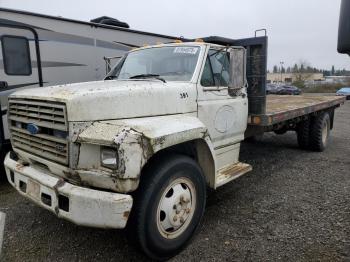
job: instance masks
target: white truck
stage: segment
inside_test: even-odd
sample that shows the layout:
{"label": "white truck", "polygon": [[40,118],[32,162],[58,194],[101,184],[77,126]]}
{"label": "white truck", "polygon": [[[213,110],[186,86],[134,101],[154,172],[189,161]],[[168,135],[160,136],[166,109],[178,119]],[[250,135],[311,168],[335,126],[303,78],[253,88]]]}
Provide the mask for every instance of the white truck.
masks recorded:
{"label": "white truck", "polygon": [[266,99],[265,90],[267,38],[262,37],[240,40],[234,40],[217,37],[210,37],[200,41],[156,45],[136,49],[127,53],[112,70],[103,81],[74,84],[18,91],[10,96],[8,116],[13,150],[5,158],[6,173],[10,184],[21,194],[60,217],[79,225],[103,228],[129,228],[145,253],[151,258],[162,260],[175,255],[186,245],[197,230],[204,213],[207,187],[216,189],[252,170],[251,165],[239,162],[240,144],[246,137],[268,131],[283,133],[289,130],[297,131],[300,147],[322,151],[326,147],[330,130],[333,125],[334,109],[345,101],[342,97],[273,97]]}

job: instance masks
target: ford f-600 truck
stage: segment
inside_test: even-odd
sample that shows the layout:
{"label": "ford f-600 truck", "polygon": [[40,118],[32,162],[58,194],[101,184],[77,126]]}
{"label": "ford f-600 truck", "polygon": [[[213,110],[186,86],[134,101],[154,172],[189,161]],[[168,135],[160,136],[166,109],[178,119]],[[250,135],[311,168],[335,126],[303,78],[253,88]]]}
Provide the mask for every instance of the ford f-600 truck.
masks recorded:
{"label": "ford f-600 truck", "polygon": [[330,131],[333,127],[334,110],[345,101],[340,97],[266,96],[265,85],[266,80],[267,36],[236,40],[218,37],[208,37],[197,41],[155,45],[132,50],[125,55],[106,77],[104,81],[74,84],[19,91],[10,96],[8,113],[9,125],[13,150],[6,156],[5,163],[7,177],[12,186],[21,194],[60,217],[79,225],[104,228],[129,228],[142,249],[150,257],[156,259],[166,259],[176,254],[187,244],[198,228],[205,209],[207,187],[215,189],[253,170],[249,164],[239,162],[240,143],[247,137],[273,131],[280,134],[292,130],[296,131],[299,144],[304,149],[323,151],[327,145]]}

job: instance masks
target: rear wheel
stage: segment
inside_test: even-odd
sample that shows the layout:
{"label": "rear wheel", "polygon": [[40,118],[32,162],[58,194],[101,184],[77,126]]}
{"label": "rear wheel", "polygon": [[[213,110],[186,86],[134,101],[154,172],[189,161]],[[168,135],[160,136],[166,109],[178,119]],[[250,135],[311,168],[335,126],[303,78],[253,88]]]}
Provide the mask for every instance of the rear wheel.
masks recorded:
{"label": "rear wheel", "polygon": [[142,175],[142,179],[135,200],[128,227],[134,229],[136,239],[141,248],[149,257],[159,260],[165,260],[175,255],[183,249],[195,233],[196,233],[204,212],[206,199],[206,185],[204,177],[200,168],[195,161],[186,156],[178,155],[172,155],[157,159]]}
{"label": "rear wheel", "polygon": [[328,112],[324,112],[313,119],[311,128],[310,145],[312,150],[320,152],[324,151],[326,148],[328,143],[330,132],[330,117]]}
{"label": "rear wheel", "polygon": [[296,133],[297,131],[297,138],[299,147],[303,149],[309,149],[310,147],[310,120],[305,120],[299,123],[298,122]]}

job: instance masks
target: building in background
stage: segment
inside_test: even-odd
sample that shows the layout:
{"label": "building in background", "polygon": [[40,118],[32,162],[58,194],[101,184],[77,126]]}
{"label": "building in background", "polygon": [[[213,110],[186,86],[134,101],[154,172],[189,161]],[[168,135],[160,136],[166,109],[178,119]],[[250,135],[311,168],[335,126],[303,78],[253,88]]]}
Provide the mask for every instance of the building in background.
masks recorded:
{"label": "building in background", "polygon": [[322,73],[268,73],[267,76],[267,82],[270,83],[292,83],[298,81],[298,79],[302,79],[307,81],[310,82],[320,82],[325,80],[325,79]]}

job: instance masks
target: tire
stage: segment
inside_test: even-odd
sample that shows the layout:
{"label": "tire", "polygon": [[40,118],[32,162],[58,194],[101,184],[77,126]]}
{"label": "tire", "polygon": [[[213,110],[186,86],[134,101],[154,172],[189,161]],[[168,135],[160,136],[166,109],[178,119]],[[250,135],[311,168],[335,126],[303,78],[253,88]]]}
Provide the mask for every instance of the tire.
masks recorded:
{"label": "tire", "polygon": [[166,155],[168,156],[158,158],[149,165],[143,173],[139,188],[134,197],[134,204],[128,226],[134,232],[133,236],[144,253],[151,258],[157,260],[165,260],[170,258],[177,254],[187,245],[198,229],[204,213],[206,200],[206,182],[201,169],[196,162],[187,156],[179,155]]}
{"label": "tire", "polygon": [[324,112],[313,119],[312,122],[311,128],[310,145],[311,149],[318,152],[323,152],[326,148],[328,143],[330,132],[330,116],[328,112]]}
{"label": "tire", "polygon": [[311,125],[310,120],[305,120],[299,123],[298,122],[296,133],[297,131],[297,138],[298,144],[301,149],[310,149],[310,129]]}

